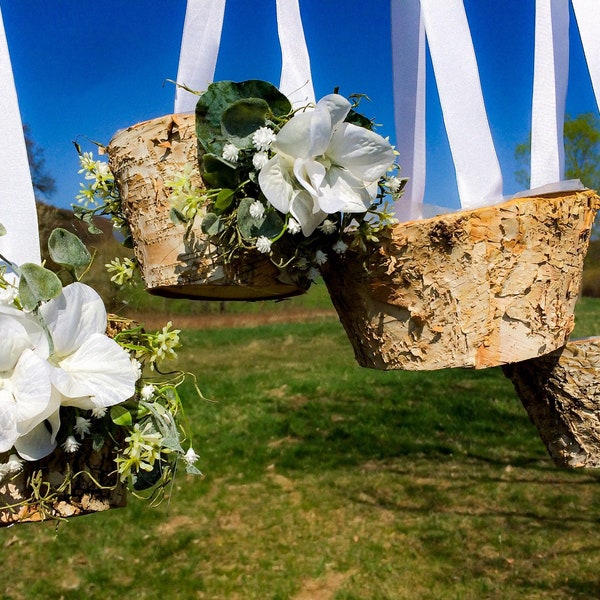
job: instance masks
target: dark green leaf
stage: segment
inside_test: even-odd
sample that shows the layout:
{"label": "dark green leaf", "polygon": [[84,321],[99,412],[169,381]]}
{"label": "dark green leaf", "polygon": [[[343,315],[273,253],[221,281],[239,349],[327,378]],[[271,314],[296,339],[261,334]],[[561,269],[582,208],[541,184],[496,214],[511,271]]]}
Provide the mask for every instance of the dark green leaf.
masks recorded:
{"label": "dark green leaf", "polygon": [[188,221],[186,217],[177,209],[173,207],[172,207],[169,214],[170,218],[171,221],[176,224],[186,224]]}
{"label": "dark green leaf", "polygon": [[258,98],[247,98],[236,102],[230,105],[224,112],[222,118],[223,133],[227,136],[242,139],[250,135],[260,127],[265,125],[266,117],[269,110],[269,106],[265,100]]}
{"label": "dark green leaf", "polygon": [[201,228],[203,232],[207,235],[211,236],[215,236],[222,232],[224,228],[222,223],[218,215],[214,213],[207,213],[204,218],[202,222]]}
{"label": "dark green leaf", "polygon": [[222,158],[213,154],[208,153],[203,156],[201,167],[203,179],[207,185],[213,188],[233,188],[237,187],[238,181],[235,166],[222,159]]}
{"label": "dark green leaf", "polygon": [[250,206],[256,201],[251,198],[245,198],[240,201],[237,212],[237,226],[243,238],[247,240],[253,240],[260,236],[264,236],[270,238],[277,236],[283,229],[284,223],[279,214],[274,211],[266,211],[263,217],[259,218],[253,217],[250,213]]}

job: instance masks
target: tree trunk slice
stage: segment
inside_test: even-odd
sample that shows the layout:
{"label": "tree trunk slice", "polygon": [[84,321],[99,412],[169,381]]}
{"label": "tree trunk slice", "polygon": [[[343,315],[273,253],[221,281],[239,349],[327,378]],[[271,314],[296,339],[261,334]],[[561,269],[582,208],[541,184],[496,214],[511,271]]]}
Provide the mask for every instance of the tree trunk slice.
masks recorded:
{"label": "tree trunk slice", "polygon": [[574,325],[573,309],[579,293],[584,258],[588,247],[591,228],[600,199],[592,190],[517,199],[498,205],[444,215],[429,219],[397,224],[388,237],[372,248],[366,259],[347,251],[344,257],[330,256],[324,268],[323,276],[340,319],[353,346],[357,362],[362,366],[377,369],[432,370],[451,367],[483,368],[530,359],[550,352],[564,345]]}
{"label": "tree trunk slice", "polygon": [[[126,489],[120,484],[116,470],[114,447],[107,443],[98,451],[93,451],[91,439],[87,439],[76,453],[66,453],[59,447],[49,456],[39,461],[25,462],[23,470],[12,478],[8,478],[0,483],[0,527],[16,523],[44,521],[50,519],[67,518],[126,506]],[[42,502],[33,494],[33,488],[38,488],[40,493],[46,500]],[[7,454],[0,456],[2,463],[8,458]],[[69,476],[76,474],[69,483]]]}
{"label": "tree trunk slice", "polygon": [[555,464],[561,467],[579,467],[600,468],[600,337],[569,342],[562,348],[542,357],[504,366],[504,372],[511,380],[522,402]]}
{"label": "tree trunk slice", "polygon": [[254,300],[280,298],[297,295],[306,291],[290,281],[266,256],[252,250],[238,260],[224,263],[219,256],[216,247],[210,243],[200,227],[202,215],[198,215],[190,232],[186,236],[186,227],[174,224],[170,218],[170,191],[164,183],[180,176],[186,164],[193,165],[192,180],[197,188],[203,189],[203,185],[198,169],[197,140],[195,132],[195,118],[193,114],[174,114],[137,124],[116,134],[108,146],[109,164],[119,189],[125,214],[131,229],[136,257],[140,265],[147,291],[155,295],[203,300]]}

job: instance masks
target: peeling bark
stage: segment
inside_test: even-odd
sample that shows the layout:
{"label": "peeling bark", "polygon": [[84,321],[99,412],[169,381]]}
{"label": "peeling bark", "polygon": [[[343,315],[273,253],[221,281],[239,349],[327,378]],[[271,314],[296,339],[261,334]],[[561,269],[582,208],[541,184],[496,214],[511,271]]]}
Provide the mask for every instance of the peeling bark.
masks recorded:
{"label": "peeling bark", "polygon": [[284,274],[259,252],[249,252],[244,257],[226,264],[219,257],[216,249],[201,231],[201,214],[196,218],[193,226],[186,236],[186,226],[173,224],[169,216],[170,211],[169,192],[164,183],[180,176],[185,165],[192,165],[192,182],[200,189],[203,185],[198,169],[194,114],[175,114],[140,123],[116,134],[108,146],[109,163],[118,185],[125,213],[132,232],[135,255],[140,265],[147,291],[155,295],[203,300],[252,300],[287,297],[306,292],[285,278]]}
{"label": "peeling bark", "polygon": [[340,319],[354,348],[356,360],[361,366],[378,369],[431,370],[452,367],[484,368],[524,360],[545,354],[565,345],[574,323],[573,310],[579,293],[583,263],[594,218],[600,199],[592,190],[517,199],[499,205],[454,213],[396,225],[388,238],[373,247],[366,259],[347,251],[345,257],[331,256],[325,267],[324,278]]}
{"label": "peeling bark", "polygon": [[505,375],[510,378],[522,402],[555,464],[561,467],[579,467],[600,468],[600,338],[570,341],[563,347],[545,356],[502,367]]}

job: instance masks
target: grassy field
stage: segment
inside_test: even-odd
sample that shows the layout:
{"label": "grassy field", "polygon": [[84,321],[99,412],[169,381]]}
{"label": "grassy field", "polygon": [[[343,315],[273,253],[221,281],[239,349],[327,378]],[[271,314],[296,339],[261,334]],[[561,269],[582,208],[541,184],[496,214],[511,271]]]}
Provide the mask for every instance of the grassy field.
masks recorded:
{"label": "grassy field", "polygon": [[[479,371],[452,370],[422,373],[369,371],[356,366],[346,335],[334,317],[313,322],[238,329],[185,331],[181,364],[196,373],[204,394],[212,401],[196,401],[186,406],[205,479],[178,476],[169,501],[154,509],[134,500],[127,508],[73,519],[57,527],[52,523],[22,525],[0,531],[2,599],[244,599],[341,600],[593,599],[600,597],[600,543],[596,539],[600,517],[599,474],[555,469],[511,386],[498,368]],[[600,334],[600,300],[583,299],[578,310],[578,335]]]}

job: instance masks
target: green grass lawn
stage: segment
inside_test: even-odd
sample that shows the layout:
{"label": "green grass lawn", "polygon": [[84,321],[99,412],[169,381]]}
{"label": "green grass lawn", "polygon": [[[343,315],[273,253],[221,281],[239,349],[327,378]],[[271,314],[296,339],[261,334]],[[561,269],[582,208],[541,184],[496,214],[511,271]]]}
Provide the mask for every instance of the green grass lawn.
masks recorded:
{"label": "green grass lawn", "polygon": [[[56,527],[55,523],[29,524],[0,530],[3,599],[240,599],[344,600],[591,599],[600,597],[600,543],[596,539],[600,513],[597,472],[555,469],[510,384],[499,369],[426,372],[377,372],[357,367],[348,341],[336,318],[316,322],[240,329],[183,332],[186,349],[180,356],[181,365],[194,372],[208,401],[191,401],[186,408],[205,478],[178,475],[169,500],[155,508],[134,500],[127,508],[73,519]],[[577,336],[600,334],[600,300],[584,299],[578,307]]]}

